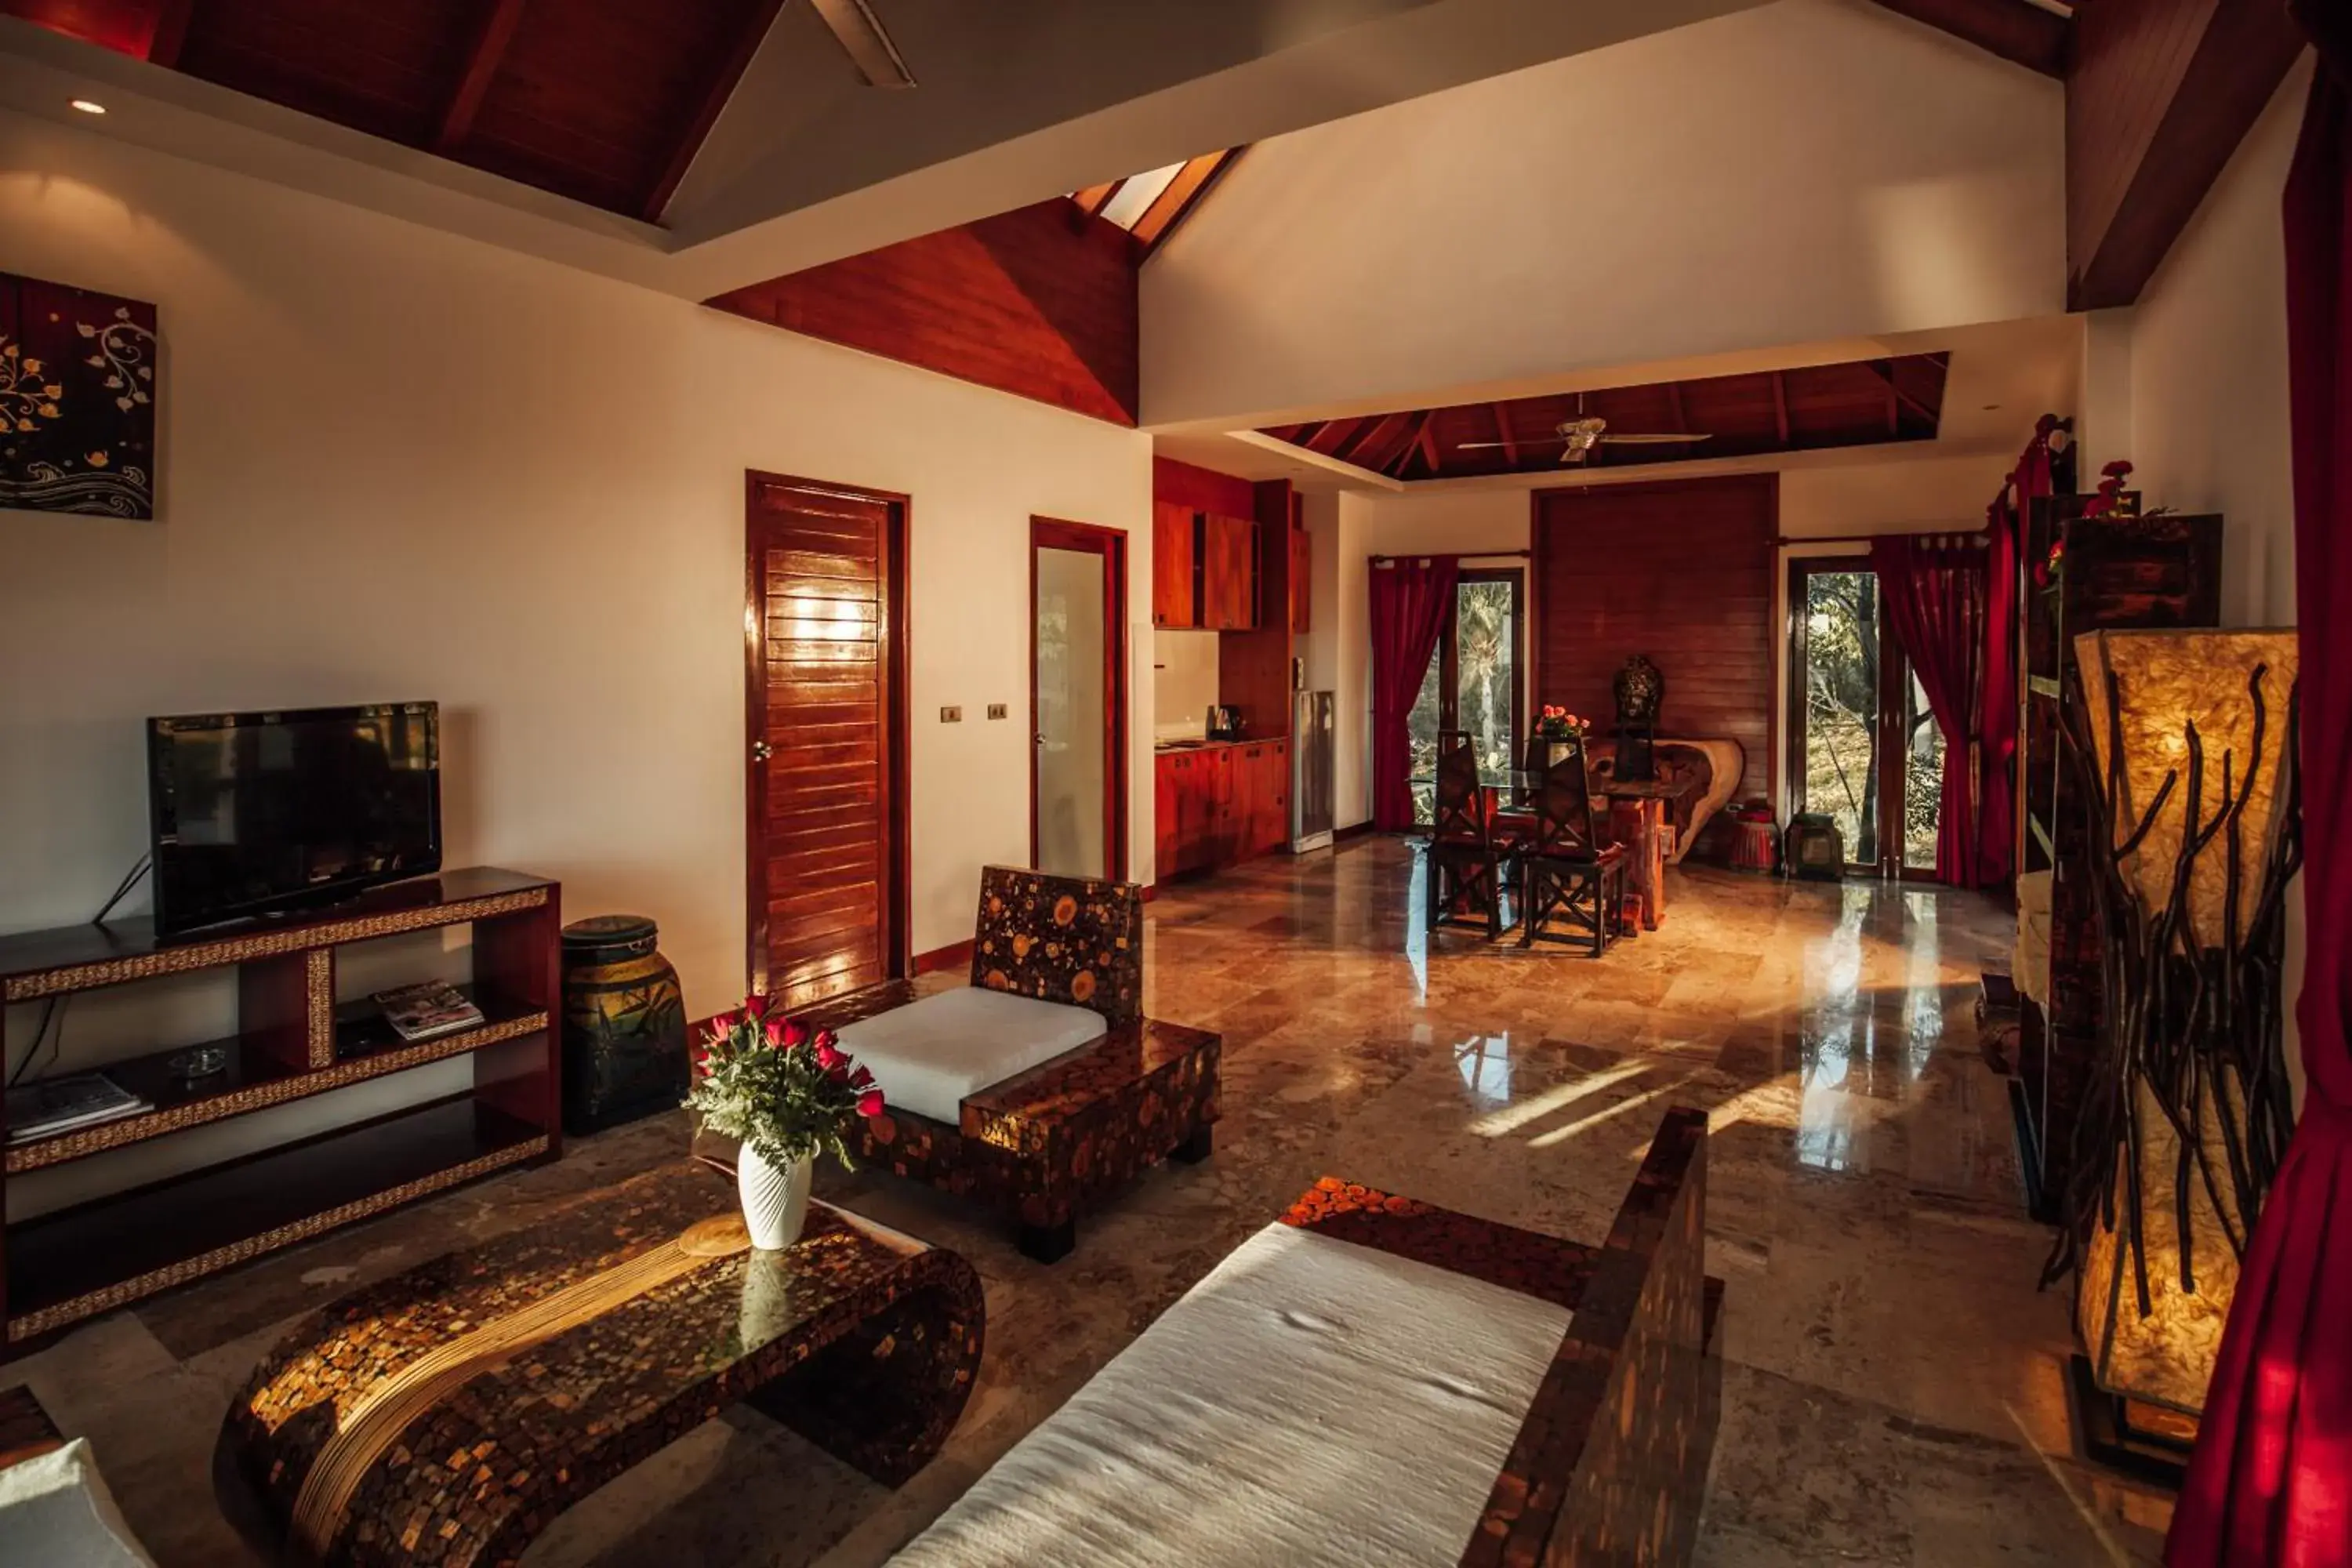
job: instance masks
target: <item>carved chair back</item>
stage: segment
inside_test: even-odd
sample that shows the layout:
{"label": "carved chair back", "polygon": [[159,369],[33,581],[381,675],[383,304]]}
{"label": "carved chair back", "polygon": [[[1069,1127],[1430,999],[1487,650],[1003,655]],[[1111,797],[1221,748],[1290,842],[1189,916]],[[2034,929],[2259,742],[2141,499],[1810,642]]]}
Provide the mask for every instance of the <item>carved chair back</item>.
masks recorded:
{"label": "carved chair back", "polygon": [[991,865],[982,870],[971,973],[972,985],[1088,1008],[1117,1025],[1140,1017],[1143,953],[1141,889],[1137,885]]}

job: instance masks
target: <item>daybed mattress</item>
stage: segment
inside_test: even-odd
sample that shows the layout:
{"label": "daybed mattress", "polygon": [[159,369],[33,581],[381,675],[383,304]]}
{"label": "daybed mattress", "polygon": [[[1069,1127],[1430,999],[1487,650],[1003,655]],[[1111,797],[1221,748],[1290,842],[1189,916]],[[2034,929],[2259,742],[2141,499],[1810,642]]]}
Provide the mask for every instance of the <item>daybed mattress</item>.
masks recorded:
{"label": "daybed mattress", "polygon": [[1003,1458],[893,1562],[901,1568],[1132,1568],[1168,1564],[1335,1568],[1457,1563],[1570,1320],[1566,1309],[1496,1285],[1276,1222],[1244,1243]]}

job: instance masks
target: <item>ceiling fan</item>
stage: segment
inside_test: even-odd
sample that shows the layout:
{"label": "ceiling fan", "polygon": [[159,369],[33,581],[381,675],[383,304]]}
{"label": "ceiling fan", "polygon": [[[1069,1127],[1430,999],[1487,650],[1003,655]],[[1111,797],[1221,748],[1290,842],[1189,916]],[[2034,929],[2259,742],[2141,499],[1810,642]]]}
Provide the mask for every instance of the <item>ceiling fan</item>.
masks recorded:
{"label": "ceiling fan", "polygon": [[813,9],[837,39],[868,85],[891,88],[910,88],[917,85],[904,60],[866,0],[810,0]]}
{"label": "ceiling fan", "polygon": [[1527,441],[1486,441],[1457,443],[1455,450],[1540,445],[1557,441],[1564,446],[1559,460],[1562,464],[1584,463],[1596,447],[1601,444],[1622,445],[1654,445],[1705,441],[1713,437],[1707,434],[1667,433],[1608,434],[1605,419],[1589,416],[1558,425],[1556,435]]}

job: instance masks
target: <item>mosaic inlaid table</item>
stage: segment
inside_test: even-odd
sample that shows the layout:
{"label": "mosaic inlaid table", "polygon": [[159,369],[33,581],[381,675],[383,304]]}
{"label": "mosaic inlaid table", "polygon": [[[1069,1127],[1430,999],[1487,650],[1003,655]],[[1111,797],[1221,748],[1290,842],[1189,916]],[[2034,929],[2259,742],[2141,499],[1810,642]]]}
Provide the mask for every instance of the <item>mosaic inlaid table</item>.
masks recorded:
{"label": "mosaic inlaid table", "polygon": [[964,1258],[814,1203],[801,1240],[780,1253],[751,1250],[731,1186],[687,1160],[592,1194],[523,1229],[371,1286],[313,1315],[278,1344],[230,1407],[221,1447],[245,1489],[231,1510],[262,1518],[296,1563],[509,1565],[562,1510],[730,1405],[746,1400],[887,1486],[903,1483],[935,1456],[963,1409],[981,1354],[984,1312],[979,1279]]}

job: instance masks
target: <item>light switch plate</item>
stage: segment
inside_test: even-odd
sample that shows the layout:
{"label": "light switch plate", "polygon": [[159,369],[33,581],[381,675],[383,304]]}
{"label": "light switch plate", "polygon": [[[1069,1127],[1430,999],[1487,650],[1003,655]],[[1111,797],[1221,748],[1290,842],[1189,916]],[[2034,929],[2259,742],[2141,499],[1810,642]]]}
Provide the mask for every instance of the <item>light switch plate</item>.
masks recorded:
{"label": "light switch plate", "polygon": [[961,722],[962,717],[961,706],[944,706],[940,710],[940,721],[944,723]]}
{"label": "light switch plate", "polygon": [[1006,720],[1009,712],[1008,704],[999,702],[988,704],[985,716],[992,721]]}

